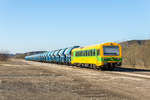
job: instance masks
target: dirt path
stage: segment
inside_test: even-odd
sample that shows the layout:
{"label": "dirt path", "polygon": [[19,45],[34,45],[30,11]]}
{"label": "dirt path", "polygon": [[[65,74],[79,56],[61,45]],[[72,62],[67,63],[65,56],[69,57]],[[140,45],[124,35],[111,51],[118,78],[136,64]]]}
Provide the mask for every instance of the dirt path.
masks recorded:
{"label": "dirt path", "polygon": [[16,60],[14,59],[9,62],[1,64],[0,65],[0,100],[121,100],[149,100],[150,96],[150,71],[143,70],[139,70],[121,69],[119,68],[114,71],[98,71],[90,69],[73,67],[69,66],[52,64],[47,63],[33,62],[21,60]]}

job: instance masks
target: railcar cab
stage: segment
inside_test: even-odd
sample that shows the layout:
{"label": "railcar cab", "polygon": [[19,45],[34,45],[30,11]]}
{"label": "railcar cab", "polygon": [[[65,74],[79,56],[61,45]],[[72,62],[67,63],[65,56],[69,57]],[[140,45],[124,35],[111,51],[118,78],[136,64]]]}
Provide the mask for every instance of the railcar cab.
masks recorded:
{"label": "railcar cab", "polygon": [[71,64],[71,53],[74,48],[79,48],[81,46],[72,46],[74,47],[67,48],[65,52],[64,53],[66,57],[65,63],[67,64]]}
{"label": "railcar cab", "polygon": [[120,44],[116,43],[109,42],[111,43],[105,43],[102,45],[101,46],[101,55],[103,59],[104,63],[104,65],[113,64],[118,65],[116,66],[121,66],[122,58],[122,49]]}

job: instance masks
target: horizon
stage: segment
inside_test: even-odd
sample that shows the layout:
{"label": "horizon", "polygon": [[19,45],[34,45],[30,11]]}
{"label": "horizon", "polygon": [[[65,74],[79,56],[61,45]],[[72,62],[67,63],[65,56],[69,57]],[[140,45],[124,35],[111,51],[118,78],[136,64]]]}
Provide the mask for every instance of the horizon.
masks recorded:
{"label": "horizon", "polygon": [[1,35],[0,44],[0,51],[6,51],[14,54],[17,53],[22,53],[34,51],[45,51],[63,48],[75,45],[83,46],[92,45],[105,42],[116,42],[132,40],[150,40],[150,32],[149,28],[150,24],[150,5],[149,7],[150,1],[148,0],[128,0],[124,1],[116,0],[105,1],[101,0],[78,0],[74,1],[66,0],[58,0],[54,1],[50,0],[44,0],[40,1],[34,0],[12,0],[14,1],[8,0],[2,0],[0,3],[0,37]]}
{"label": "horizon", "polygon": [[[21,52],[11,53],[8,51],[0,51],[0,53],[5,53],[3,54],[7,53],[5,54],[11,54],[15,55],[18,54],[22,54],[32,52],[40,52],[37,50],[33,50],[31,51]],[[150,39],[139,39],[137,40],[133,40],[119,41],[114,43],[120,43],[132,41],[149,41]],[[44,52],[55,50],[53,49],[52,50],[48,50]],[[95,45],[97,44],[93,44],[91,45]],[[80,47],[84,47],[86,46],[82,46]],[[88,46],[90,45],[85,45]],[[106,43],[105,41],[104,43]],[[59,47],[58,49],[60,49]]]}

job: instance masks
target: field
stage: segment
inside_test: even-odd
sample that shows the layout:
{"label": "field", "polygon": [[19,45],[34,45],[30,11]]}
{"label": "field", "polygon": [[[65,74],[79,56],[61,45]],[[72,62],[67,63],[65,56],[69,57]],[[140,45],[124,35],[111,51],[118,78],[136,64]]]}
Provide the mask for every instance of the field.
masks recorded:
{"label": "field", "polygon": [[116,68],[115,71],[99,71],[90,69],[74,67],[63,65],[59,65],[46,63],[34,62],[17,59],[10,59],[12,60],[6,62],[0,63],[0,100],[121,100],[149,100],[150,96],[150,70],[145,70],[126,68]]}

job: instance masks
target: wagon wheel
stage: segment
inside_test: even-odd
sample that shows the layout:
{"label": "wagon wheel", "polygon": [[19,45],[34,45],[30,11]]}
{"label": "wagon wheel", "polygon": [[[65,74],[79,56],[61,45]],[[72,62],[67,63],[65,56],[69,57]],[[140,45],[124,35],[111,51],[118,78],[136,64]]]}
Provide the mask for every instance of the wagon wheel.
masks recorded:
{"label": "wagon wheel", "polygon": [[93,69],[97,70],[97,66],[94,64],[92,64],[93,68]]}
{"label": "wagon wheel", "polygon": [[99,68],[103,71],[106,71],[108,69],[107,66],[102,66]]}
{"label": "wagon wheel", "polygon": [[100,70],[100,67],[95,65],[97,70]]}

